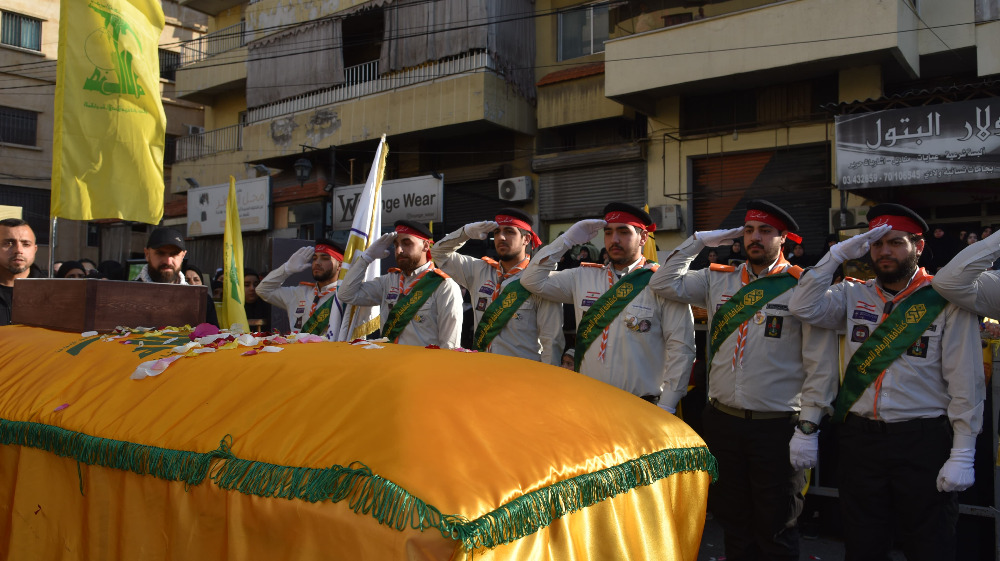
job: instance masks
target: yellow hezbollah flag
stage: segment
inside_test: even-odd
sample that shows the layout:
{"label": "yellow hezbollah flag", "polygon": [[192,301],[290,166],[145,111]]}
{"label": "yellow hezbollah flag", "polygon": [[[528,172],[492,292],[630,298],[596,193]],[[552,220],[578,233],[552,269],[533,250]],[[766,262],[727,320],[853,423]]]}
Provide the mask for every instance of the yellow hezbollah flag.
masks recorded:
{"label": "yellow hezbollah flag", "polygon": [[116,218],[155,224],[161,220],[163,212],[163,158],[166,121],[159,90],[158,40],[165,23],[159,0],[73,0],[61,2],[55,107],[51,200],[51,216],[80,220]]}
{"label": "yellow hezbollah flag", "polygon": [[243,246],[234,176],[230,176],[230,184],[226,207],[226,215],[224,237],[224,254],[223,258],[224,266],[222,313],[219,319],[220,327],[232,329],[238,323],[244,331],[248,331],[248,322],[244,306],[245,298],[244,292],[243,253]]}
{"label": "yellow hezbollah flag", "polygon": [[[647,261],[651,261],[656,262],[658,258],[657,254],[654,234],[650,231],[647,241],[643,247],[643,257],[645,257]],[[648,215],[649,209],[648,204],[646,204],[643,209]]]}

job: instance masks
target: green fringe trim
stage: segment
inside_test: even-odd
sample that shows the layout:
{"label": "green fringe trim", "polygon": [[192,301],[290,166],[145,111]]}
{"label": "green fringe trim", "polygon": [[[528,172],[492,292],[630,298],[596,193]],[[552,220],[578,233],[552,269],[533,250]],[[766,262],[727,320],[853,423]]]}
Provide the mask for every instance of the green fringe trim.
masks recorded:
{"label": "green fringe trim", "polygon": [[[443,515],[437,508],[422,501],[394,483],[375,474],[364,464],[355,462],[346,467],[337,465],[326,468],[291,467],[236,458],[231,450],[232,438],[228,434],[217,449],[206,453],[174,450],[97,437],[44,424],[0,419],[0,445],[24,446],[43,450],[84,463],[182,482],[187,486],[200,484],[208,477],[223,489],[259,497],[339,502],[346,501],[353,512],[373,516],[379,523],[398,529],[437,530],[446,538],[461,541],[465,549],[493,548],[532,534],[563,516],[679,472],[709,471],[713,482],[718,478],[717,462],[706,447],[662,450],[592,473],[583,474],[526,494],[495,510],[471,521],[459,515]],[[83,493],[82,472],[80,484]]]}

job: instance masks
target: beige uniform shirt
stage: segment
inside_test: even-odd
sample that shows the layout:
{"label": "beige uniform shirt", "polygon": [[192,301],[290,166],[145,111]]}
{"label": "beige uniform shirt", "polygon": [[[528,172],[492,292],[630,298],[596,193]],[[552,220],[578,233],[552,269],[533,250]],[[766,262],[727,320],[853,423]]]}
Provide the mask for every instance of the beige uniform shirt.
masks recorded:
{"label": "beige uniform shirt", "polygon": [[[516,356],[555,365],[560,365],[564,338],[562,328],[563,313],[561,304],[533,295],[524,302],[489,345],[488,352],[508,356]],[[500,272],[486,261],[455,253],[469,240],[462,228],[446,236],[433,245],[431,251],[434,262],[460,285],[469,291],[475,322],[474,330],[479,323],[485,310],[500,291],[510,283],[520,278],[520,272],[500,282]]]}
{"label": "beige uniform shirt", "polygon": [[988,270],[1000,256],[1000,244],[996,244],[992,237],[968,246],[958,254],[934,276],[932,283],[935,289],[952,303],[981,315],[1000,320],[1000,271]]}
{"label": "beige uniform shirt", "polygon": [[[674,408],[686,392],[695,353],[694,345],[693,318],[689,307],[657,296],[647,287],[641,291],[609,325],[604,360],[600,359],[602,339],[600,333],[587,350],[581,368],[581,373],[639,396],[660,395],[660,403]],[[583,315],[602,294],[613,287],[624,274],[640,267],[641,259],[628,267],[627,271],[616,272],[609,266],[586,266],[555,272],[559,258],[572,246],[561,236],[548,246],[540,250],[522,274],[521,281],[524,287],[543,298],[574,305],[578,325]]]}
{"label": "beige uniform shirt", "polygon": [[[256,289],[257,294],[268,303],[286,310],[288,317],[290,331],[294,333],[299,332],[310,316],[316,294],[316,290],[313,285],[302,285],[291,287],[282,287],[283,282],[293,273],[287,272],[284,265],[272,271],[262,279]],[[319,308],[331,298],[335,299],[330,310],[330,318],[327,338],[334,341],[339,340],[343,310],[344,306],[337,297],[337,288],[341,281],[335,281],[332,286],[336,290],[325,292],[320,290],[320,297],[315,306]],[[332,288],[329,284],[325,289]]]}
{"label": "beige uniform shirt", "polygon": [[[836,375],[837,338],[835,333],[805,325],[790,313],[788,303],[792,293],[798,289],[794,287],[769,302],[748,322],[745,342],[739,350],[736,330],[724,341],[711,359],[708,395],[726,405],[742,409],[765,412],[793,412],[812,405],[818,409],[813,419],[803,414],[802,419],[818,422],[824,410],[829,411],[830,393],[835,392],[835,385],[803,391],[807,372],[820,371]],[[743,286],[742,275],[748,264],[741,264],[730,272],[707,269],[690,271],[690,264],[705,245],[692,236],[677,248],[654,275],[649,285],[659,296],[707,308],[709,329],[716,311]],[[766,272],[784,272],[790,265],[774,263]],[[747,276],[751,283],[758,278],[748,269]]]}
{"label": "beige uniform shirt", "polygon": [[[460,347],[460,340],[462,324],[462,300],[459,287],[453,279],[446,278],[420,308],[398,338],[398,344],[422,346],[436,345],[442,348],[452,349]],[[380,320],[383,328],[388,317],[389,312],[402,295],[416,280],[419,275],[434,267],[433,262],[429,262],[407,277],[398,269],[364,283],[365,266],[358,266],[358,260],[368,261],[364,254],[360,254],[344,278],[338,292],[342,302],[357,306],[380,306]]]}

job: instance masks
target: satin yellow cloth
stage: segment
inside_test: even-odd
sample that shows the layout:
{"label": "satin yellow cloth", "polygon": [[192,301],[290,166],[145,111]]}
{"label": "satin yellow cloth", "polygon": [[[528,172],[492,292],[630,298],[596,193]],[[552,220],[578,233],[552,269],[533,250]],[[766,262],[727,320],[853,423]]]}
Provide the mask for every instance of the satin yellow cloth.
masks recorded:
{"label": "satin yellow cloth", "polygon": [[[245,348],[179,359],[158,377],[135,381],[128,378],[139,363],[166,356],[171,347],[185,342],[151,338],[141,347],[30,327],[0,326],[0,420],[37,423],[104,438],[176,450],[202,452],[216,450],[224,437],[232,434],[232,452],[237,458],[287,466],[323,468],[357,461],[443,513],[475,520],[534,490],[664,450],[704,447],[703,441],[681,421],[642,400],[571,371],[514,358],[384,344],[377,350],[342,343],[288,344],[282,352],[240,356]],[[26,446],[0,446],[0,550],[13,559],[356,559],[696,559],[703,523],[710,474],[702,469],[677,473],[562,517],[521,539],[489,549],[468,550],[436,529],[400,531],[339,503],[258,497],[222,489],[209,479],[185,489],[184,483],[84,463]]]}

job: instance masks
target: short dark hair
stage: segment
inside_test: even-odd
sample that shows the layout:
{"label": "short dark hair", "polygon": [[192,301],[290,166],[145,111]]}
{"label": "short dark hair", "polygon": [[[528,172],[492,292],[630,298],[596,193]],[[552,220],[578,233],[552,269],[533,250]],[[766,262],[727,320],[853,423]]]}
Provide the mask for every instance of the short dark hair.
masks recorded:
{"label": "short dark hair", "polygon": [[19,218],[9,218],[0,220],[0,226],[11,228],[23,226],[28,226],[30,229],[30,225],[24,220]]}

